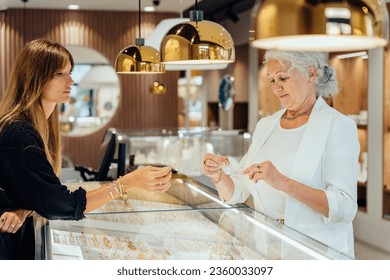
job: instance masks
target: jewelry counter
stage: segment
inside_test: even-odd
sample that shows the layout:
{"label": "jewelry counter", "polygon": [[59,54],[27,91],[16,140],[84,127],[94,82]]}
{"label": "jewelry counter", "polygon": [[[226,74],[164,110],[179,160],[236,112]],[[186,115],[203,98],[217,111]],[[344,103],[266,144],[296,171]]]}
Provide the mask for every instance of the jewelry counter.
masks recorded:
{"label": "jewelry counter", "polygon": [[126,200],[115,200],[87,215],[82,221],[50,221],[36,217],[37,259],[77,259],[94,260],[109,259],[113,260],[134,259],[160,260],[169,259],[233,260],[250,259],[350,259],[345,255],[324,245],[254,211],[244,204],[228,205],[221,202],[215,191],[189,178],[177,176],[173,179],[171,188],[165,193],[153,193],[138,189],[130,191]]}

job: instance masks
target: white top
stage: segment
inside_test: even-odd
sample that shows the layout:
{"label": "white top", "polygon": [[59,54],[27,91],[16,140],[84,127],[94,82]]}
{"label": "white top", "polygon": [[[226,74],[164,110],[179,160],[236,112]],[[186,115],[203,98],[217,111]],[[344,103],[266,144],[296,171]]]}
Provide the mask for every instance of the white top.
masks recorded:
{"label": "white top", "polygon": [[[259,151],[254,157],[254,161],[260,163],[267,160],[271,161],[280,172],[290,178],[290,176],[292,165],[290,164],[294,161],[300,141],[302,137],[305,125],[294,129],[287,129],[281,128],[280,121]],[[262,204],[266,215],[275,219],[284,219],[287,194],[265,184],[261,184],[257,190]],[[267,199],[261,199],[263,196]]]}

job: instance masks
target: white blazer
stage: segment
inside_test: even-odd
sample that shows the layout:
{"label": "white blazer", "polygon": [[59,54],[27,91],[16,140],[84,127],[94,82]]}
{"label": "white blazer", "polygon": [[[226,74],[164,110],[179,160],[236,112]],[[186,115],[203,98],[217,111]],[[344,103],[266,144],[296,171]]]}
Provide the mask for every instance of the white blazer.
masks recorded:
{"label": "white blazer", "polygon": [[[326,104],[323,98],[319,97],[314,106],[302,136],[292,168],[290,178],[313,188],[325,190],[329,205],[329,216],[325,217],[292,197],[288,196],[285,211],[285,224],[337,250],[354,257],[354,243],[352,222],[357,212],[357,184],[358,160],[360,149],[357,132],[357,126],[353,120]],[[248,179],[246,175],[242,175],[242,170],[257,162],[254,162],[254,156],[266,141],[286,110],[282,109],[274,114],[259,121],[254,132],[251,144],[246,154],[241,160],[238,168],[234,170],[231,176],[235,185],[233,197],[227,203],[237,203],[246,201],[252,195],[255,208],[258,212],[267,213],[261,202],[264,197],[260,197],[258,192],[259,184],[267,184],[262,180],[256,184]]]}

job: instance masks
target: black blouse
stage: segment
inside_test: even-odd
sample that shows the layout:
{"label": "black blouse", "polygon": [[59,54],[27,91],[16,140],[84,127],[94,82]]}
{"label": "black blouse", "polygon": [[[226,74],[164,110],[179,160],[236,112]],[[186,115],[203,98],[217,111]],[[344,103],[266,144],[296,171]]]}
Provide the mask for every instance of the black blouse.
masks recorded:
{"label": "black blouse", "polygon": [[[50,219],[79,220],[83,218],[86,205],[86,192],[81,187],[72,193],[59,181],[45,155],[43,142],[37,130],[25,121],[19,121],[11,124],[4,128],[0,135],[0,213],[10,210],[19,209],[24,209],[33,210],[43,217]],[[31,236],[27,236],[21,231],[26,228],[32,227],[24,225],[17,234],[0,233],[0,259],[28,258],[23,256],[25,252],[15,252],[15,244],[9,248],[9,244],[15,243],[19,246],[27,239],[31,239]],[[23,251],[24,246],[18,249]],[[25,222],[31,221],[32,222],[31,218]]]}

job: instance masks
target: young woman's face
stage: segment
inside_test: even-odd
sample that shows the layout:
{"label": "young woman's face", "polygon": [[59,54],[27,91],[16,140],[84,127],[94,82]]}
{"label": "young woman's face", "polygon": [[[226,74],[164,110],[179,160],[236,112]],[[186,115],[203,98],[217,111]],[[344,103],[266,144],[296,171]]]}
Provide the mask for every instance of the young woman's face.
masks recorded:
{"label": "young woman's face", "polygon": [[71,76],[71,65],[69,62],[64,68],[57,71],[52,79],[48,81],[44,87],[42,97],[42,102],[46,104],[52,104],[54,105],[58,103],[64,103],[68,102],[70,97],[71,87],[74,82]]}
{"label": "young woman's face", "polygon": [[270,60],[268,63],[268,78],[271,84],[274,94],[278,97],[282,104],[282,106],[290,110],[298,110],[304,104],[307,99],[309,94],[313,94],[313,88],[310,84],[309,79],[303,76],[299,71],[295,69],[290,73],[288,72],[288,68],[275,60]]}

